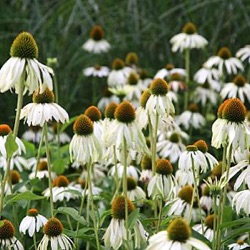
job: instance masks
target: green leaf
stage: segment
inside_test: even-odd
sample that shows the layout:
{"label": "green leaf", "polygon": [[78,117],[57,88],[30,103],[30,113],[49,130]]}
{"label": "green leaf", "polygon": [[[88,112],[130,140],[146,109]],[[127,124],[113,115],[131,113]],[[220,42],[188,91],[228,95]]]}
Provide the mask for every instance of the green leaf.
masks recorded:
{"label": "green leaf", "polygon": [[65,169],[66,165],[64,159],[58,159],[54,161],[53,164],[53,168],[52,168],[54,172],[56,172],[57,175],[59,175],[63,173]]}
{"label": "green leaf", "polygon": [[210,241],[203,235],[196,231],[192,229],[192,236],[197,239],[201,240],[203,242],[211,248],[212,246]]}
{"label": "green leaf", "polygon": [[129,214],[128,219],[128,228],[131,229],[133,228],[138,218],[139,214],[139,210],[138,208],[136,209],[131,213]]}
{"label": "green leaf", "polygon": [[25,191],[27,192],[15,194],[9,195],[5,197],[5,203],[8,204],[9,204],[23,200],[36,200],[45,199],[45,197],[44,196],[40,196],[35,194],[30,191]]}
{"label": "green leaf", "polygon": [[23,139],[22,138],[22,142],[23,142],[26,149],[26,157],[28,158],[34,156],[36,153],[36,149],[34,143],[32,143]]}
{"label": "green leaf", "polygon": [[7,137],[5,144],[6,154],[7,152],[7,157],[8,159],[12,157],[14,153],[18,148],[18,146],[15,140],[14,136],[12,132],[10,132]]}
{"label": "green leaf", "polygon": [[235,227],[246,224],[250,224],[250,218],[241,218],[239,219],[227,222],[222,223],[220,226],[220,228],[226,228]]}
{"label": "green leaf", "polygon": [[99,221],[101,227],[106,217],[111,215],[111,209],[110,209],[106,211],[104,211],[100,216],[100,218]]}
{"label": "green leaf", "polygon": [[80,216],[78,211],[74,208],[70,207],[59,207],[56,211],[59,213],[65,214],[70,216],[75,220],[82,224],[83,225],[87,225],[87,223],[83,216]]}
{"label": "green leaf", "polygon": [[250,227],[248,223],[248,226],[241,226],[241,227],[234,230],[230,231],[230,235],[224,239],[222,243],[224,243],[228,241],[236,238],[243,234],[248,233],[250,232]]}

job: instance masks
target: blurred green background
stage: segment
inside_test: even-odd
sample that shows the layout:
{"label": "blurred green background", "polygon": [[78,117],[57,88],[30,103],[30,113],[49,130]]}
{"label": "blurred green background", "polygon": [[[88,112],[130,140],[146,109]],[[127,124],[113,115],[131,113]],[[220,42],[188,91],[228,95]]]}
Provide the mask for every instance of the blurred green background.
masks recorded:
{"label": "blurred green background", "polygon": [[[0,0],[0,66],[9,58],[9,49],[14,38],[22,31],[28,31],[33,34],[39,48],[39,61],[45,64],[48,57],[57,57],[59,64],[55,71],[59,87],[59,102],[68,112],[70,116],[75,116],[84,111],[87,106],[91,104],[91,79],[84,77],[82,73],[83,69],[97,63],[111,67],[112,60],[118,57],[124,59],[127,53],[132,51],[138,53],[140,67],[146,69],[153,75],[167,63],[172,63],[177,67],[184,67],[183,56],[179,53],[172,53],[169,41],[172,36],[181,32],[182,27],[186,22],[191,21],[197,26],[198,32],[208,40],[209,44],[205,51],[191,51],[191,73],[195,72],[207,58],[215,54],[220,47],[227,46],[232,50],[233,54],[240,48],[249,43],[250,19],[250,0],[188,0],[184,1],[172,0],[131,0],[125,1],[105,0]],[[106,40],[110,42],[112,48],[110,52],[102,55],[93,55],[82,50],[81,46],[88,39],[90,30],[96,24],[100,24],[104,28]],[[12,125],[15,113],[16,95],[9,92],[1,94],[0,111],[0,122]],[[32,101],[30,96],[25,96],[25,103]]]}

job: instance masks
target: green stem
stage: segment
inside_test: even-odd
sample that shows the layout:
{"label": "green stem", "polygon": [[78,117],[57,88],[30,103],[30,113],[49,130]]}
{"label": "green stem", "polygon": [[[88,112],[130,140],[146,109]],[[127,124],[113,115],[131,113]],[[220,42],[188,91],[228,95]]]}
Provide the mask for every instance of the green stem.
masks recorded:
{"label": "green stem", "polygon": [[157,228],[156,232],[159,232],[160,224],[161,224],[162,210],[162,200],[157,200],[158,205],[159,209],[159,213],[158,217],[159,215],[158,219]]}
{"label": "green stem", "polygon": [[[81,198],[81,202],[79,212],[80,217],[82,215],[84,203],[86,195],[87,188],[87,184],[85,184],[84,191],[84,192]],[[80,223],[81,222],[77,221],[76,232],[76,239],[75,241],[76,245],[76,249],[78,249],[79,242],[78,237],[78,235]]]}
{"label": "green stem", "polygon": [[189,88],[185,91],[184,102],[184,112],[187,109],[189,100],[189,90],[187,90],[191,87],[189,86],[190,76],[190,49],[186,49],[185,52],[185,61],[186,77],[186,83],[188,87]]}
{"label": "green stem", "polygon": [[217,195],[213,195],[213,209],[214,213],[213,226],[213,240],[212,244],[213,248],[211,249],[218,249],[216,248],[217,246],[217,239],[216,241],[217,235],[218,225],[217,221],[218,213],[217,205],[216,203]]}
{"label": "green stem", "polygon": [[127,143],[125,138],[123,135],[123,153],[124,161],[123,166],[124,164],[123,179],[123,192],[125,200],[125,219],[126,237],[127,241],[129,241],[128,221],[128,206],[127,189]]}
{"label": "green stem", "polygon": [[[118,175],[117,162],[116,150],[116,146],[114,145],[113,146],[114,163],[115,171],[114,177],[115,183],[115,194],[118,192],[119,188],[119,179]],[[115,198],[115,195],[114,196]]]}
{"label": "green stem", "polygon": [[51,168],[50,155],[48,139],[48,127],[47,122],[45,122],[44,126],[45,132],[45,136],[44,134],[45,140],[46,155],[47,159],[48,173],[48,178],[50,195],[50,203],[51,217],[54,217],[54,209],[53,198],[52,181],[52,172]]}
{"label": "green stem", "polygon": [[194,182],[194,193],[196,192],[198,206],[199,208],[200,218],[202,229],[202,234],[204,234],[204,229],[202,215],[202,211],[200,203],[199,192],[197,184],[197,180],[199,180],[199,177],[196,176],[194,165],[194,160],[192,156],[191,155],[192,163],[192,170]]}
{"label": "green stem", "polygon": [[[22,109],[23,101],[24,83],[21,79],[18,92],[17,106],[16,111],[15,121],[14,124],[13,135],[14,139],[15,139],[18,133],[20,121],[21,107]],[[4,193],[7,181],[9,180],[10,183],[10,177],[9,179],[10,173],[10,166],[11,158],[8,158],[7,160],[7,164],[5,173],[3,181],[1,185],[1,195],[2,193],[0,200],[0,213],[1,215],[4,205],[3,203],[4,199]],[[11,186],[11,183],[10,184]]]}
{"label": "green stem", "polygon": [[91,206],[92,219],[93,221],[95,234],[96,242],[97,249],[100,250],[100,244],[98,234],[98,224],[96,220],[97,219],[95,215],[95,211],[93,199],[92,189],[91,172],[91,164],[87,164],[87,173],[88,189],[88,201],[90,202]]}
{"label": "green stem", "polygon": [[33,237],[33,241],[35,250],[37,250],[37,244],[36,237],[36,233],[34,233]]}
{"label": "green stem", "polygon": [[[71,222],[70,219],[69,215],[67,213],[66,217],[68,224],[70,228],[70,230],[73,230],[73,227]],[[65,200],[63,201],[64,207],[67,207],[66,201]]]}
{"label": "green stem", "polygon": [[[223,149],[223,161],[224,169],[222,168],[224,171],[221,173],[226,173],[226,184],[222,191],[222,197],[220,205],[220,212],[218,218],[218,226],[222,224],[223,218],[224,209],[226,201],[227,195],[228,182],[230,166],[231,162],[232,152],[232,146],[230,146],[229,150],[228,159],[227,156],[227,149],[226,145]],[[217,240],[218,244],[218,249],[222,248],[221,247],[221,231],[219,227],[219,226],[218,227],[218,236]]]}

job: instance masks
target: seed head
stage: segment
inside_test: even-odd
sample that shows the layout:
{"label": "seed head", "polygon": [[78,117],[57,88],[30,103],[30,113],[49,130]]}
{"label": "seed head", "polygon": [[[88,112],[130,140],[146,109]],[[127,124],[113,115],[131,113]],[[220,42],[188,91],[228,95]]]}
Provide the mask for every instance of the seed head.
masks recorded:
{"label": "seed head", "polygon": [[167,229],[169,239],[173,241],[177,241],[183,243],[185,243],[187,239],[189,239],[191,235],[191,229],[190,227],[184,219],[180,218],[176,218],[170,223]]}
{"label": "seed head", "polygon": [[0,136],[6,136],[7,135],[12,131],[9,125],[5,124],[1,124],[0,127]]}
{"label": "seed head", "polygon": [[62,234],[63,229],[63,225],[62,225],[61,221],[56,218],[50,218],[44,226],[43,230],[44,234],[45,234],[51,237],[56,237]]}
{"label": "seed head", "polygon": [[102,40],[104,36],[104,32],[102,27],[100,25],[96,25],[91,29],[90,36],[93,40],[98,41]]}
{"label": "seed head", "polygon": [[59,176],[55,179],[54,179],[53,183],[53,187],[67,187],[69,185],[69,181],[67,177],[63,175],[60,175],[62,176]]}
{"label": "seed head", "polygon": [[42,92],[44,93],[40,93],[39,90],[38,90],[33,93],[33,98],[32,96],[33,102],[34,103],[43,103],[41,104],[48,103],[53,103],[54,101],[54,93],[50,90],[47,88]]}
{"label": "seed head", "polygon": [[140,106],[144,108],[146,107],[146,104],[151,94],[149,89],[145,89],[147,90],[144,90],[140,98]]}
{"label": "seed head", "polygon": [[137,74],[133,72],[131,72],[130,75],[129,75],[127,80],[129,85],[136,85],[138,83],[139,79],[139,78],[138,74]]}
{"label": "seed head", "polygon": [[135,110],[133,106],[127,101],[123,101],[123,102],[119,104],[115,111],[115,117],[119,122],[126,123],[130,123],[134,121],[135,119]]}
{"label": "seed head", "polygon": [[211,229],[213,229],[214,221],[214,214],[210,214],[212,215],[208,215],[205,220],[204,222],[207,227]]}
{"label": "seed head", "polygon": [[39,214],[37,209],[33,208],[32,208],[28,210],[27,215],[33,217],[35,217]]}
{"label": "seed head", "polygon": [[199,150],[204,153],[206,153],[208,151],[208,147],[207,143],[203,140],[199,140],[194,143],[194,144],[198,149]]}
{"label": "seed head", "polygon": [[[123,196],[118,196],[113,200],[111,209],[113,218],[123,220],[121,219],[125,219],[125,197]],[[130,214],[135,208],[135,207],[132,202],[128,199],[127,198],[128,206],[128,214]]]}
{"label": "seed head", "polygon": [[73,131],[78,135],[86,136],[92,134],[93,132],[93,123],[90,119],[89,117],[84,114],[83,114],[79,116],[78,117],[75,121],[73,127]]}
{"label": "seed head", "polygon": [[227,120],[231,122],[234,122],[239,123],[244,121],[247,113],[246,108],[240,99],[236,98],[230,98],[232,99],[228,99],[228,101],[225,105],[222,111],[222,118]]}
{"label": "seed head", "polygon": [[185,24],[182,30],[182,33],[187,33],[185,34],[191,35],[197,33],[197,31],[196,26],[191,22],[189,22]]}
{"label": "seed head", "polygon": [[132,177],[127,177],[127,183],[128,191],[134,190],[137,186],[137,181]]}
{"label": "seed head", "polygon": [[188,185],[186,186],[185,186],[179,191],[178,196],[181,199],[190,204],[191,204],[193,193],[193,187]]}
{"label": "seed head", "polygon": [[156,95],[157,96],[162,95],[166,95],[168,92],[169,87],[166,81],[161,78],[157,78],[155,79],[154,79],[150,86],[150,90],[152,95]]}
{"label": "seed head", "polygon": [[244,87],[244,86],[246,83],[246,78],[245,77],[241,75],[238,75],[234,77],[233,81],[236,86],[240,87]]}
{"label": "seed head", "polygon": [[91,106],[87,108],[84,113],[86,115],[92,120],[90,121],[96,122],[100,120],[101,120],[102,116],[101,112],[98,108],[94,106]]}
{"label": "seed head", "polygon": [[152,161],[150,157],[146,155],[145,154],[142,158],[141,165],[141,169],[148,170],[152,170]]}
{"label": "seed head", "polygon": [[232,53],[231,52],[229,49],[230,48],[224,47],[223,47],[218,51],[217,55],[223,59],[224,60],[226,60],[232,57]]}
{"label": "seed head", "polygon": [[19,182],[21,178],[21,176],[19,172],[15,170],[11,170],[10,172],[10,176],[12,185],[14,185],[18,183],[19,183]]}
{"label": "seed head", "polygon": [[13,225],[10,221],[5,219],[5,220],[0,221],[4,223],[0,228],[0,240],[2,240],[9,239],[13,237],[15,233],[15,229]]}
{"label": "seed head", "polygon": [[137,65],[139,61],[138,55],[134,52],[131,52],[127,54],[125,60],[126,64],[129,65]]}
{"label": "seed head", "polygon": [[22,32],[16,37],[11,46],[10,53],[11,57],[25,58],[30,59],[38,58],[38,48],[36,42],[31,34],[27,32]]}
{"label": "seed head", "polygon": [[112,69],[115,70],[119,70],[123,69],[125,65],[123,60],[119,58],[118,58],[114,59],[114,60],[112,64]]}
{"label": "seed head", "polygon": [[106,118],[113,119],[115,119],[115,111],[118,106],[118,104],[114,102],[111,102],[106,108],[104,113]]}
{"label": "seed head", "polygon": [[172,165],[169,160],[163,159],[159,159],[157,162],[156,169],[156,173],[158,173],[158,174],[167,176],[173,172],[173,168]]}

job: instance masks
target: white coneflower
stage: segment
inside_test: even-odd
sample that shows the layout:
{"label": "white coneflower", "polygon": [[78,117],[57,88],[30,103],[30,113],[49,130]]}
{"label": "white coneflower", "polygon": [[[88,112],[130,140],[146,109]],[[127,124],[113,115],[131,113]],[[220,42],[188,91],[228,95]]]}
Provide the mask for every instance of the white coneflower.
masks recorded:
{"label": "white coneflower", "polygon": [[[119,249],[122,245],[124,240],[128,240],[125,225],[125,200],[124,196],[118,196],[113,200],[112,205],[111,212],[112,214],[112,218],[110,223],[103,237],[104,241],[104,245],[109,248],[113,248],[115,250]],[[129,231],[129,235],[131,235],[134,231],[134,241],[135,243],[134,248],[140,248],[141,244],[141,243],[145,243],[147,238],[146,236],[146,232],[143,227],[140,221],[138,219],[132,229],[128,229]],[[133,204],[129,199],[127,199],[128,209],[128,214],[129,214],[135,210],[135,206]]]}
{"label": "white coneflower", "polygon": [[245,47],[241,48],[237,51],[236,56],[237,57],[242,61],[245,62],[243,61],[248,61],[249,64],[250,62],[250,45],[246,45]]}
{"label": "white coneflower", "polygon": [[119,97],[118,97],[114,95],[113,94],[109,89],[108,91],[108,87],[105,87],[103,91],[102,97],[98,102],[97,107],[103,112],[104,112],[106,108],[109,104],[113,102],[115,103],[119,103],[120,101]]}
{"label": "white coneflower", "polygon": [[203,84],[208,83],[211,88],[216,91],[220,91],[221,87],[221,82],[220,80],[222,76],[222,74],[218,69],[214,68],[210,68],[204,65],[203,66],[203,67],[196,72],[194,76],[194,80],[199,84]]}
{"label": "white coneflower", "polygon": [[194,183],[193,173],[190,168],[183,170],[179,169],[176,171],[175,176],[177,182],[179,187],[182,187],[188,185],[192,186]]}
{"label": "white coneflower", "polygon": [[127,194],[128,200],[129,198],[132,202],[136,202],[138,205],[143,203],[143,200],[146,199],[146,195],[142,188],[137,185],[137,180],[135,178],[131,177],[127,177],[127,185],[128,189]]}
{"label": "white coneflower", "polygon": [[0,248],[3,249],[9,249],[20,250],[24,250],[24,248],[20,241],[14,236],[15,232],[15,229],[13,225],[10,221],[5,219],[0,221],[1,225],[0,230]]}
{"label": "white coneflower", "polygon": [[139,71],[138,65],[139,63],[139,58],[137,53],[135,52],[131,52],[127,53],[127,54],[125,58],[125,61],[126,65],[136,70],[137,71]]}
{"label": "white coneflower", "polygon": [[196,102],[201,104],[201,106],[206,107],[208,103],[212,103],[210,104],[215,105],[217,102],[219,96],[217,92],[210,88],[208,83],[206,83],[197,87],[196,88],[194,92],[194,97],[196,101]]}
{"label": "white coneflower", "polygon": [[103,124],[101,111],[96,107],[94,106],[90,106],[85,110],[84,114],[88,116],[93,123],[94,129],[94,131],[93,132],[96,137],[97,138],[98,138],[100,143],[102,143],[103,139]]}
{"label": "white coneflower", "polygon": [[[82,178],[78,178],[76,183],[71,184],[83,195],[87,195],[89,194],[89,190],[87,186],[87,182],[86,180]],[[94,186],[93,182],[91,185],[92,185],[92,194],[93,196],[98,195],[102,192],[102,189],[98,187]]]}
{"label": "white coneflower", "polygon": [[[130,177],[135,178],[133,179],[138,180],[140,175],[140,170],[136,167],[133,165],[131,164],[127,166],[127,176]],[[122,178],[124,174],[124,165],[123,165],[120,163],[118,163],[116,167],[117,167],[117,174],[118,178]],[[115,166],[112,166],[109,172],[110,175],[113,176],[115,175]]]}
{"label": "white coneflower", "polygon": [[155,78],[157,79],[154,79],[150,86],[150,90],[151,94],[146,103],[146,110],[149,114],[150,115],[155,116],[155,112],[160,116],[164,118],[171,114],[175,114],[175,109],[171,100],[167,94],[168,94],[169,87],[166,81],[160,78]]}
{"label": "white coneflower", "polygon": [[250,246],[250,245],[245,242],[243,242],[245,241],[240,239],[235,243],[231,243],[233,244],[228,245],[229,250],[245,250],[243,249],[247,250]]}
{"label": "white coneflower", "polygon": [[185,76],[186,74],[186,73],[185,69],[179,68],[175,68],[173,64],[168,63],[168,64],[165,65],[165,68],[163,68],[157,71],[156,76],[155,74],[154,79],[159,78],[166,79],[164,80],[169,80],[169,78],[171,75],[176,73],[182,76]]}
{"label": "white coneflower", "polygon": [[216,148],[227,145],[228,149],[232,146],[232,152],[239,148],[243,151],[248,147],[250,138],[250,130],[247,125],[245,117],[246,117],[246,109],[243,103],[237,98],[228,99],[221,104],[218,110],[218,119],[213,123],[212,128],[212,141],[211,145]]}
{"label": "white coneflower", "polygon": [[196,27],[193,23],[189,22],[185,24],[182,30],[182,33],[180,33],[174,36],[170,39],[170,43],[172,44],[172,50],[173,52],[177,52],[179,49],[181,53],[182,52],[186,49],[195,49],[193,48],[199,49],[204,48],[208,43],[208,41],[202,36],[197,33],[197,31]]}
{"label": "white coneflower", "polygon": [[238,98],[244,103],[246,103],[246,101],[250,102],[250,84],[248,83],[247,82],[245,77],[241,75],[238,75],[234,77],[233,82],[229,82],[225,84],[220,93],[220,97],[221,95],[222,99],[235,98],[237,97]]}
{"label": "white coneflower", "polygon": [[156,168],[156,173],[149,182],[148,185],[147,189],[148,191],[148,195],[154,199],[157,199],[157,196],[161,196],[159,197],[164,200],[167,199],[167,200],[174,195],[174,189],[176,182],[176,181],[172,173],[173,173],[173,168],[169,160],[161,159],[157,161]]}
{"label": "white coneflower", "polygon": [[184,151],[181,155],[179,159],[178,166],[179,169],[185,171],[189,170],[191,171],[193,167],[196,172],[196,173],[205,172],[210,168],[208,164],[207,165],[207,160],[203,152],[200,151],[196,145],[189,145],[186,147],[186,151]]}
{"label": "white coneflower", "polygon": [[69,148],[71,162],[75,161],[81,163],[81,164],[92,163],[99,161],[102,157],[102,155],[103,151],[100,143],[98,137],[97,139],[93,132],[94,128],[93,123],[88,116],[87,116],[83,114],[76,119],[74,124],[73,127],[74,133],[75,133],[70,143]]}
{"label": "white coneflower", "polygon": [[[52,191],[53,195],[53,202],[62,201],[67,200],[65,201],[69,201],[70,199],[74,199],[77,197],[71,192],[69,191],[73,190],[77,190],[74,186],[70,185],[68,178],[65,176],[61,175],[57,177],[54,180],[52,185],[53,185]],[[44,192],[43,191],[45,197],[50,197],[50,191],[48,187]]]}
{"label": "white coneflower", "polygon": [[188,185],[183,187],[179,190],[177,198],[174,199],[170,201],[166,202],[166,206],[170,205],[170,208],[167,213],[169,217],[170,216],[173,215],[182,216],[187,219],[189,216],[191,205],[193,194],[194,190],[192,186],[191,186]]}
{"label": "white coneflower", "polygon": [[208,152],[208,147],[207,143],[203,140],[199,140],[197,141],[192,145],[195,145],[198,149],[200,151],[203,153],[206,159],[207,163],[209,169],[213,169],[215,165],[219,164],[218,163],[218,160],[211,154]]}
{"label": "white coneflower", "polygon": [[63,249],[68,250],[73,250],[75,247],[73,242],[67,235],[63,234],[63,226],[60,220],[56,218],[50,218],[44,226],[43,229],[44,236],[38,246],[38,250],[42,250],[51,248],[51,250]]}
{"label": "white coneflower", "polygon": [[182,142],[181,135],[178,131],[173,131],[175,132],[172,132],[168,139],[164,140],[159,140],[157,143],[157,151],[159,155],[163,158],[169,158],[170,162],[172,163],[176,163],[178,160],[180,156],[185,150],[186,147],[185,146]]}
{"label": "white coneflower", "polygon": [[103,77],[107,77],[109,73],[109,68],[105,66],[101,66],[97,64],[93,67],[90,67],[86,68],[83,70],[83,74],[88,77],[90,77],[90,76],[102,78]]}
{"label": "white coneflower", "polygon": [[104,32],[103,28],[99,25],[95,25],[91,30],[90,35],[90,37],[82,46],[83,49],[89,52],[96,54],[104,53],[109,51],[111,47],[108,41],[104,39]]}
{"label": "white coneflower", "polygon": [[208,212],[210,212],[212,210],[213,206],[213,199],[210,193],[210,187],[208,185],[204,184],[201,188],[202,188],[202,195],[200,199],[200,204],[203,209]]}
{"label": "white coneflower", "polygon": [[[133,106],[129,102],[125,101],[118,105],[115,111],[115,118],[105,136],[105,142],[108,147],[115,145],[117,150],[121,152],[124,145],[124,140],[126,143],[126,147],[128,151],[128,155],[133,159],[134,151],[138,154],[138,161],[140,157],[139,157],[142,153],[149,154],[149,151],[146,144],[146,140],[143,134],[136,121],[135,110]],[[124,156],[118,155],[119,161]]]}
{"label": "white coneflower", "polygon": [[187,110],[182,113],[177,117],[176,118],[176,122],[178,125],[182,125],[186,130],[192,127],[196,129],[198,129],[205,125],[206,121],[204,117],[199,113],[199,108],[197,104],[193,103],[192,103],[188,105],[188,110]]}
{"label": "white coneflower", "polygon": [[33,93],[33,103],[30,103],[25,106],[21,109],[20,120],[24,118],[25,122],[30,126],[37,126],[35,125],[43,126],[45,122],[52,121],[52,119],[56,120],[58,122],[64,123],[68,121],[69,117],[66,111],[60,106],[56,103],[54,103],[54,93],[47,88],[43,91],[44,92],[40,94],[38,90]]}
{"label": "white coneflower", "polygon": [[235,206],[236,213],[239,214],[243,211],[245,214],[250,215],[250,190],[248,189],[249,190],[244,190],[236,193],[233,198],[232,203],[232,207],[234,208]]}
{"label": "white coneflower", "polygon": [[230,167],[229,172],[229,180],[235,176],[239,171],[241,173],[238,175],[234,184],[234,190],[237,191],[242,184],[243,183],[245,183],[250,190],[250,164],[249,159],[247,160],[243,160],[241,161],[236,165],[232,167]]}
{"label": "white coneflower", "polygon": [[141,164],[141,170],[140,181],[142,181],[144,183],[148,184],[150,180],[151,180],[153,176],[152,167],[152,161],[150,157],[146,155],[145,154],[142,158],[141,162],[140,166]]}
{"label": "white coneflower", "polygon": [[44,226],[48,220],[43,216],[39,214],[37,209],[33,208],[31,209],[29,209],[27,213],[27,216],[23,218],[20,224],[19,229],[20,233],[26,234],[26,230],[31,238],[35,233],[35,232],[39,232],[40,228]]}
{"label": "white coneflower", "polygon": [[[30,141],[34,143],[38,143],[37,144],[40,142],[42,134],[42,127],[38,126],[29,126],[27,130],[23,133],[22,138],[25,140]],[[50,130],[48,130],[48,141],[54,140],[53,139],[54,137]]]}
{"label": "white coneflower", "polygon": [[[34,167],[32,171],[29,175],[29,178],[32,179],[36,178],[36,177],[40,180],[44,178],[49,178],[49,174],[48,169],[47,159],[40,159],[39,163],[37,164],[36,160],[35,163]],[[53,181],[56,177],[56,173],[55,172],[51,172],[51,177]],[[37,173],[35,170],[37,167]]]}
{"label": "white coneflower", "polygon": [[183,75],[176,72],[174,73],[170,73],[169,80],[168,82],[171,90],[172,90],[176,93],[180,91],[184,91],[187,90],[187,86],[185,82],[185,74]]}
{"label": "white coneflower", "polygon": [[236,74],[240,71],[244,71],[244,67],[242,63],[238,58],[234,57],[232,57],[232,54],[228,47],[222,47],[218,52],[216,56],[213,56],[208,59],[204,64],[205,67],[210,68],[217,66],[221,74],[223,74],[225,69],[227,74],[231,75],[235,75]]}
{"label": "white coneflower", "polygon": [[30,33],[26,32],[21,32],[15,39],[11,47],[10,52],[11,57],[2,67],[0,71],[0,91],[3,92],[15,88],[15,92],[18,93],[19,91],[19,83],[23,82],[25,87],[25,91],[27,91],[31,94],[38,89],[42,92],[47,88],[51,90],[53,89],[53,85],[51,75],[53,75],[53,70],[37,61],[38,53],[38,48],[36,43],[33,37]]}
{"label": "white coneflower", "polygon": [[205,237],[211,242],[213,241],[214,231],[214,214],[211,214],[207,216],[204,221],[204,225],[200,224],[197,224],[193,226],[193,229],[201,234]]}
{"label": "white coneflower", "polygon": [[145,249],[148,250],[189,250],[193,248],[197,249],[198,250],[211,250],[206,244],[199,240],[195,238],[191,237],[191,228],[183,218],[175,218],[169,225],[167,229],[168,230],[158,232],[158,233],[154,235],[149,238],[149,246]]}
{"label": "white coneflower", "polygon": [[[8,134],[12,131],[9,125],[5,124],[0,124],[0,152],[2,156],[6,159],[7,159],[7,154],[6,150],[5,145],[7,138]],[[26,150],[24,145],[22,141],[17,137],[15,139],[16,144],[18,148],[17,149],[13,154],[14,156],[19,155],[23,154],[21,153],[26,153]]]}
{"label": "white coneflower", "polygon": [[136,120],[140,128],[143,129],[148,125],[148,117],[146,109],[146,105],[147,101],[149,98],[151,94],[149,89],[145,89],[147,90],[144,90],[141,96],[140,101],[140,105],[136,110]]}
{"label": "white coneflower", "polygon": [[125,65],[124,61],[119,58],[117,58],[113,60],[112,65],[112,69],[109,74],[108,77],[107,81],[109,88],[116,88],[123,87],[126,85],[129,74],[134,71],[134,70],[126,66]]}

